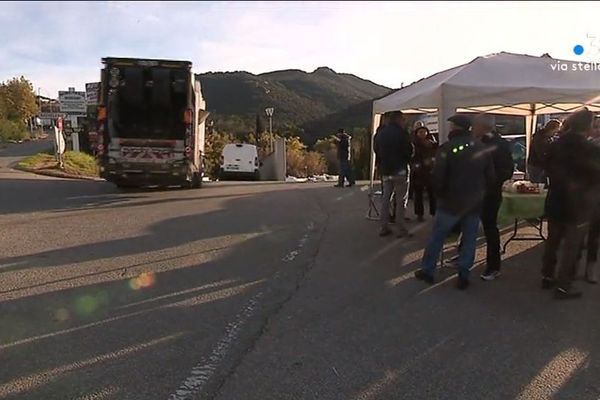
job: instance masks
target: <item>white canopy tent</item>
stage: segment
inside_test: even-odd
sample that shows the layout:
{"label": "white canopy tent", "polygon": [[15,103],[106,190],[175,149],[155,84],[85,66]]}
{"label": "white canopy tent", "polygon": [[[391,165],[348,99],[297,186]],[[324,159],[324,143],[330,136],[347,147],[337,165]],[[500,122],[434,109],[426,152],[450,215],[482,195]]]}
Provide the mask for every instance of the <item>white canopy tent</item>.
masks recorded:
{"label": "white canopy tent", "polygon": [[[502,52],[495,54],[479,57],[468,63],[436,74],[416,82],[374,102],[372,133],[379,126],[381,115],[387,112],[400,110],[406,113],[437,113],[438,119],[440,142],[447,140],[447,118],[458,112],[486,112],[498,114],[521,115],[527,118],[526,129],[528,149],[537,115],[570,112],[585,105],[592,111],[596,112],[600,111],[600,64],[561,60],[554,59],[546,55],[539,57]],[[374,179],[374,157],[371,151],[371,187]]]}

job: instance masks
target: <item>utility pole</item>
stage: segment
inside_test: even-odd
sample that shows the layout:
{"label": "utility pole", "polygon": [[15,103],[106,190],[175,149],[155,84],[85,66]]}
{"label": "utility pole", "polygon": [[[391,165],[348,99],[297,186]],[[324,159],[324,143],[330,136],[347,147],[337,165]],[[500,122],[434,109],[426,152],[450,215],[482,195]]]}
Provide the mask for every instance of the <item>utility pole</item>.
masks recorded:
{"label": "utility pole", "polygon": [[274,111],[274,107],[270,107],[265,109],[266,114],[269,119],[269,123],[270,143],[270,152],[274,152],[274,141],[272,129],[272,118]]}

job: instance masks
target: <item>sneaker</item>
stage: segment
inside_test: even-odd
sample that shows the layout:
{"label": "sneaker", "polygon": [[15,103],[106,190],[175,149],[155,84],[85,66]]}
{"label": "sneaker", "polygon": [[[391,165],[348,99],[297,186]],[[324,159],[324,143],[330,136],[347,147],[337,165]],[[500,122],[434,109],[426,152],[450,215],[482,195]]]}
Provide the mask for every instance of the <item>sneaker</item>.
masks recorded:
{"label": "sneaker", "polygon": [[344,188],[344,185],[341,185],[337,184],[332,187],[339,188]]}
{"label": "sneaker", "polygon": [[559,300],[563,300],[574,299],[582,297],[582,292],[578,290],[571,287],[560,287],[560,286],[555,289],[554,298]]}
{"label": "sneaker", "polygon": [[458,268],[458,264],[459,256],[457,255],[444,262],[444,266],[448,268]]}
{"label": "sneaker", "polygon": [[421,269],[414,271],[414,275],[416,279],[423,281],[429,284],[434,284],[435,281],[433,276]]}
{"label": "sneaker", "polygon": [[480,276],[482,280],[487,281],[492,281],[499,277],[500,277],[501,274],[500,271],[496,270],[490,270],[486,269]]}
{"label": "sneaker", "polygon": [[402,230],[398,232],[397,237],[397,238],[401,239],[402,238],[407,238],[409,239],[414,237],[414,235],[410,232],[407,230]]}
{"label": "sneaker", "polygon": [[465,290],[469,287],[470,283],[468,279],[464,278],[463,278],[459,276],[458,279],[457,284],[457,288],[460,290]]}
{"label": "sneaker", "polygon": [[554,278],[550,277],[543,277],[542,280],[542,289],[551,289],[555,287],[556,285],[556,281]]}
{"label": "sneaker", "polygon": [[379,234],[380,237],[384,237],[388,236],[392,234],[392,231],[388,228],[386,227],[382,227]]}

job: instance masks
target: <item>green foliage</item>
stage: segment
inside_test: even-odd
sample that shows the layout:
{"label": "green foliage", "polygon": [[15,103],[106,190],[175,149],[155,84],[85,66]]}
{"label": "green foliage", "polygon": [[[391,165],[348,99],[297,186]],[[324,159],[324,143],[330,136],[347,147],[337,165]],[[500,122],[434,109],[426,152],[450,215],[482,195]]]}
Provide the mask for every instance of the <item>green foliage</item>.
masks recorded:
{"label": "green foliage", "polygon": [[27,137],[28,133],[25,126],[22,122],[16,122],[5,119],[0,118],[0,141],[21,140]]}
{"label": "green foliage", "polygon": [[44,153],[38,153],[38,154],[30,156],[22,160],[17,165],[22,168],[33,169],[52,168],[56,166],[56,161],[55,156],[50,154]]}
{"label": "green foliage", "polygon": [[220,161],[223,149],[226,144],[235,142],[232,134],[215,131],[206,135],[205,152],[204,156],[205,170],[208,176],[213,179],[218,177],[220,166]]}
{"label": "green foliage", "polygon": [[24,121],[37,114],[38,108],[36,103],[36,99],[32,84],[22,76],[19,78],[14,78],[6,82],[0,83],[0,109],[1,107],[0,115],[9,120],[14,121]]}
{"label": "green foliage", "polygon": [[80,152],[67,151],[64,155],[64,168],[65,172],[76,175],[89,176],[98,176],[98,170],[95,158],[93,156],[86,153]]}
{"label": "green foliage", "polygon": [[25,121],[35,115],[38,111],[33,87],[29,81],[23,77],[18,78],[14,78],[6,82],[0,83],[0,141],[17,140],[23,139],[28,136],[25,125]]}
{"label": "green foliage", "polygon": [[295,136],[286,139],[287,169],[287,175],[299,177],[307,177],[313,175],[319,175],[325,173],[327,168],[327,163],[323,154],[316,151],[307,151],[307,146],[302,142],[300,138]]}
{"label": "green foliage", "polygon": [[[72,175],[85,176],[98,176],[98,170],[95,158],[93,156],[80,152],[66,151],[63,156],[64,164],[64,172]],[[28,157],[18,163],[18,167],[35,170],[48,169],[58,169],[58,164],[54,155],[46,153],[38,153],[38,154]]]}

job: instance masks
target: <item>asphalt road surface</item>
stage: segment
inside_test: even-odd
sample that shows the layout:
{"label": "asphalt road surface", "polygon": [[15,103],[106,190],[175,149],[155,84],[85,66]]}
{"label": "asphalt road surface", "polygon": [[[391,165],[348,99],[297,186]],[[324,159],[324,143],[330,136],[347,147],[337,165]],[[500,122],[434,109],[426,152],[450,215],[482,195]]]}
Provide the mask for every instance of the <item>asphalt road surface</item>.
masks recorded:
{"label": "asphalt road surface", "polygon": [[429,288],[412,278],[431,226],[410,224],[417,236],[411,241],[377,237],[377,223],[364,219],[367,203],[365,186],[338,190],[327,184],[211,184],[199,190],[153,190],[121,191],[107,183],[46,178],[10,170],[9,165],[22,155],[39,150],[36,143],[9,147],[0,151],[0,399],[155,400],[206,399],[232,400],[253,399],[598,399],[600,395],[598,352],[600,348],[599,289],[587,284],[582,300],[558,303],[539,287],[538,274],[541,245],[532,241],[510,244],[501,280],[489,283],[476,279],[481,267],[475,268],[470,290],[457,292],[451,270],[440,271],[438,285]]}

